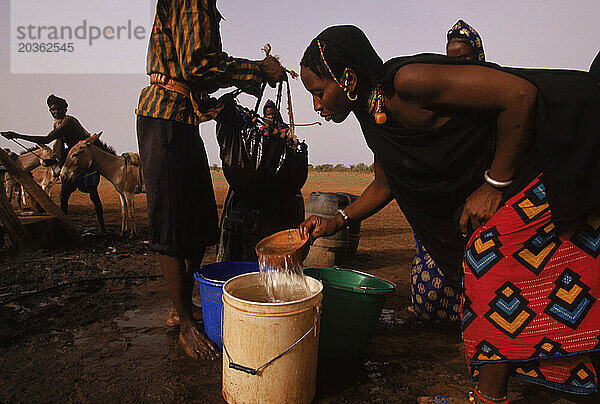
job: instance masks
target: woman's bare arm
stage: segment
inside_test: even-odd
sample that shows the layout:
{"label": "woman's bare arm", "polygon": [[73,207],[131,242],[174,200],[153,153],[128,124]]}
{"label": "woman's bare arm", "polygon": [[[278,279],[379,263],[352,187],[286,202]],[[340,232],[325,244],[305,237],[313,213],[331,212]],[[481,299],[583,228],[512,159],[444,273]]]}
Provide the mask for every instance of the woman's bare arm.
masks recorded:
{"label": "woman's bare arm", "polygon": [[533,130],[533,119],[538,88],[526,80],[508,73],[483,66],[473,65],[439,65],[411,64],[400,69],[395,76],[395,88],[401,98],[416,103],[424,109],[448,113],[455,111],[491,112],[497,114],[497,150],[488,175],[497,180],[504,181],[511,179],[518,166],[519,160],[530,147]]}
{"label": "woman's bare arm", "polygon": [[[394,80],[396,92],[401,99],[418,105],[422,108],[444,114],[451,115],[453,111],[465,111],[495,113],[497,117],[497,139],[495,155],[489,170],[489,176],[498,181],[507,181],[512,178],[522,158],[530,147],[533,141],[535,104],[537,95],[537,88],[526,80],[508,73],[483,66],[473,65],[442,65],[412,64],[402,67],[397,73]],[[460,222],[463,234],[467,234],[467,226],[469,219],[474,229],[490,218],[497,209],[501,199],[502,191],[484,182],[480,188],[468,197]]]}
{"label": "woman's bare arm", "polygon": [[[371,183],[363,192],[359,198],[346,208],[344,209],[351,221],[360,221],[366,219],[380,210],[388,204],[393,198],[384,171],[375,158],[374,167],[375,178]],[[338,213],[335,217],[329,218],[313,215],[300,224],[300,231],[303,238],[311,237],[316,238],[333,234],[339,230],[344,226],[344,220]]]}

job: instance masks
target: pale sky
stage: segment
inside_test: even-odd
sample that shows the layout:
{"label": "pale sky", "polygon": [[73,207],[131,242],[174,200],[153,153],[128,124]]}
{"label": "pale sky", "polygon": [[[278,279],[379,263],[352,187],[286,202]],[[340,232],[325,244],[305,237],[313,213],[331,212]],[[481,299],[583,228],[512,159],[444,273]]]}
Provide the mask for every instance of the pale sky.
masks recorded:
{"label": "pale sky", "polygon": [[[600,47],[600,0],[455,0],[383,0],[369,1],[347,0],[298,1],[282,0],[218,0],[217,5],[226,20],[221,23],[223,49],[232,56],[259,59],[263,57],[262,46],[268,42],[286,67],[299,71],[299,59],[312,38],[328,25],[353,24],[363,29],[383,59],[424,52],[445,53],[445,33],[459,19],[463,19],[478,30],[482,38],[487,60],[507,66],[561,68],[587,70]],[[46,97],[51,93],[67,98],[70,114],[78,118],[85,128],[91,132],[104,131],[103,139],[119,152],[137,151],[134,111],[140,90],[148,81],[143,70],[138,74],[10,74],[10,0],[0,0],[0,45],[3,50],[0,60],[0,129],[32,134],[46,134],[53,125],[45,103]],[[340,125],[325,121],[319,128],[297,128],[297,136],[308,143],[310,164],[355,164],[360,162],[371,164],[373,160],[354,117],[350,117]],[[299,81],[292,81],[295,122],[310,122],[321,119],[313,112],[311,98]],[[213,122],[201,124],[201,134],[206,145],[210,163],[220,164],[215,136],[215,127]],[[0,146],[19,151],[18,145],[1,138]],[[253,97],[240,97],[240,101],[251,108],[254,104]],[[268,90],[265,98],[275,98],[274,90]],[[53,0],[54,7],[61,7],[61,0]]]}

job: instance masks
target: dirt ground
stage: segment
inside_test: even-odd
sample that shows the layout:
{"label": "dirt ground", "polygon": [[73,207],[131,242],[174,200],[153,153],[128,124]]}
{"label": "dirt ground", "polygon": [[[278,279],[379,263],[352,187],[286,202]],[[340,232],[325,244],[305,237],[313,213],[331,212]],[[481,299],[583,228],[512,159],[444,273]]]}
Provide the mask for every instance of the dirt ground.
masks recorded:
{"label": "dirt ground", "polygon": [[[195,361],[188,358],[178,344],[178,331],[164,326],[164,316],[169,305],[156,258],[147,249],[148,228],[145,211],[145,195],[135,196],[138,235],[133,241],[119,237],[120,207],[117,192],[103,180],[100,189],[105,211],[108,234],[99,235],[92,205],[86,194],[76,193],[71,200],[69,216],[84,232],[84,243],[80,248],[52,251],[18,252],[10,248],[0,249],[0,402],[182,402],[217,403],[224,402],[221,395],[221,361]],[[319,371],[316,403],[414,403],[417,396],[442,394],[463,398],[473,387],[467,372],[459,330],[456,326],[417,323],[406,310],[409,300],[409,274],[413,251],[411,230],[396,205],[392,203],[381,212],[362,223],[358,253],[345,267],[368,272],[394,282],[398,289],[387,301],[369,352],[362,362],[353,367]],[[369,174],[337,173],[312,173],[303,191],[305,198],[313,191],[338,191],[358,193],[372,180]],[[513,380],[510,385],[511,403],[569,403],[600,402],[599,396],[584,399]],[[222,208],[227,186],[220,172],[212,172],[218,206]],[[212,247],[205,256],[204,264],[214,262],[215,253]],[[57,202],[59,189],[55,186],[51,196]]]}

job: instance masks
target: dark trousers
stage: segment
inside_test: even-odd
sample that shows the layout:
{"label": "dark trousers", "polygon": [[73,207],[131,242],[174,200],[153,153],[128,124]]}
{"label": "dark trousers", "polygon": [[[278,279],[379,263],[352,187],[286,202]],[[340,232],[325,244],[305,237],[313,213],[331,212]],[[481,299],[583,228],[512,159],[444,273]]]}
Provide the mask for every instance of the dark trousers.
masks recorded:
{"label": "dark trousers", "polygon": [[212,182],[204,144],[199,134],[199,127],[180,122],[137,116],[137,136],[142,169],[146,190],[148,218],[151,230],[151,250],[167,256],[192,260],[200,260],[205,247],[216,243],[218,238],[218,217]]}

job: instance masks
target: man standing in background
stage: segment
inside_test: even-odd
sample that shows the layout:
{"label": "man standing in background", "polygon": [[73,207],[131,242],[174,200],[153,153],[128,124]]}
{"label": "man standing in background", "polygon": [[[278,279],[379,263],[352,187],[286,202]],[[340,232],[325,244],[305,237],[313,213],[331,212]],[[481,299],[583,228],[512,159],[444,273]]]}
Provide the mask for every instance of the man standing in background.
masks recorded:
{"label": "man standing in background", "polygon": [[[11,131],[1,133],[6,139],[20,139],[39,144],[48,144],[53,142],[53,154],[58,160],[61,167],[63,166],[70,149],[80,141],[86,139],[90,134],[75,117],[67,114],[68,102],[63,98],[50,94],[46,101],[51,115],[54,119],[53,130],[46,135],[29,135],[21,134]],[[60,199],[61,210],[66,214],[68,213],[68,205],[71,194],[77,190],[88,194],[95,208],[96,213],[101,233],[105,232],[103,208],[97,189],[100,181],[100,174],[92,167],[80,173],[77,179],[71,182],[61,182]]]}

